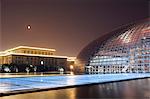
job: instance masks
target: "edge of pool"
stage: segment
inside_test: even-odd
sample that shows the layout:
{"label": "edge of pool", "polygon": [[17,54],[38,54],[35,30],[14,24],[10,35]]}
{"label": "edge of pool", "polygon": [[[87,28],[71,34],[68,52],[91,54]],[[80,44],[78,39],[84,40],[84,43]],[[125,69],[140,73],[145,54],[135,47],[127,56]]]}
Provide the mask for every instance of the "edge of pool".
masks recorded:
{"label": "edge of pool", "polygon": [[134,78],[119,80],[115,81],[111,81],[99,82],[90,83],[77,85],[71,85],[59,87],[51,88],[41,88],[43,89],[39,88],[30,89],[20,90],[12,91],[5,93],[0,93],[0,97],[8,96],[13,95],[23,94],[37,92],[47,91],[56,90],[62,89],[73,88],[77,87],[88,86],[102,84],[111,83],[118,82],[127,81],[141,79],[145,79],[150,78],[150,77],[143,77],[139,78]]}

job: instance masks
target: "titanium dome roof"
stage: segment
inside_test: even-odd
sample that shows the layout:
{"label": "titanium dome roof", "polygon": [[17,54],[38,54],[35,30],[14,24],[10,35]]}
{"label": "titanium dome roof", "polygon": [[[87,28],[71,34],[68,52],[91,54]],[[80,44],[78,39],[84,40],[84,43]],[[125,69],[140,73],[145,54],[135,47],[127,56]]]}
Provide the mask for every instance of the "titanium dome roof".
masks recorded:
{"label": "titanium dome roof", "polygon": [[[116,55],[120,57],[121,56],[128,56],[133,51],[138,51],[138,48],[144,49],[142,48],[150,49],[150,20],[149,18],[138,22],[136,22],[120,27],[117,29],[99,38],[92,42],[83,49],[79,54],[77,58],[80,63],[80,64],[87,65],[91,65],[93,58],[95,58],[98,56],[103,56],[107,57],[108,56],[112,58],[113,57]],[[103,61],[99,62],[100,63],[105,62]],[[102,65],[97,63],[96,65]],[[128,63],[129,65],[129,60]],[[94,65],[94,63],[92,64]]]}

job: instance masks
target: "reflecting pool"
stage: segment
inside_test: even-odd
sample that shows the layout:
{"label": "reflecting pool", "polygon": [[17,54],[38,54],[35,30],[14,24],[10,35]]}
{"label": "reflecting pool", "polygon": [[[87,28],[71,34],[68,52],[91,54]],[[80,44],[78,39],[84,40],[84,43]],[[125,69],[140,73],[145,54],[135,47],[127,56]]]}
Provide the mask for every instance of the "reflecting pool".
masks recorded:
{"label": "reflecting pool", "polygon": [[57,88],[61,88],[70,86],[85,85],[87,84],[102,83],[115,81],[126,80],[140,78],[150,77],[150,74],[146,73],[144,75],[144,73],[142,74],[105,74],[87,75],[83,75],[61,76],[45,76],[27,77],[22,77],[4,78],[0,78],[0,93],[2,94],[15,93],[15,92],[18,93],[22,91],[40,90],[45,89]]}

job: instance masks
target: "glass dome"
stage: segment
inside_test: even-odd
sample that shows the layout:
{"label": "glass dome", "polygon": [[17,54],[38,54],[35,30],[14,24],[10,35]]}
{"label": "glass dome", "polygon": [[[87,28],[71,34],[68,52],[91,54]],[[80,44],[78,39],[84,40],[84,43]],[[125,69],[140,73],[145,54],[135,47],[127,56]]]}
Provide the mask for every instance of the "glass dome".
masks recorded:
{"label": "glass dome", "polygon": [[[91,51],[92,53],[87,60],[86,66],[85,67],[86,73],[114,73],[133,72],[137,73],[150,72],[150,23],[149,19],[140,22],[128,25],[125,28],[116,30],[111,33],[108,33],[106,39],[102,41],[98,40],[102,38],[100,38],[93,42],[91,44],[96,43],[94,50]],[[83,49],[86,50],[88,49]]]}

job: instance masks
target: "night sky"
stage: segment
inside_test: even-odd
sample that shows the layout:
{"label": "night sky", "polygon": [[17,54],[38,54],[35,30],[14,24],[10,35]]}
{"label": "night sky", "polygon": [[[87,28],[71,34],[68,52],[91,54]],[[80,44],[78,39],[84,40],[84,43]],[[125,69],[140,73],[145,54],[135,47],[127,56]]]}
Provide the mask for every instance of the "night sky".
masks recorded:
{"label": "night sky", "polygon": [[[39,47],[54,48],[57,50],[56,54],[61,55],[76,56],[81,50],[84,47],[89,43],[97,38],[119,26],[138,20],[144,19],[149,17],[150,3],[148,0],[0,0],[1,7],[1,13],[0,40],[1,46],[0,44],[0,49],[2,50],[14,47],[21,45],[35,46]],[[31,28],[29,31],[27,28],[30,24]]]}

